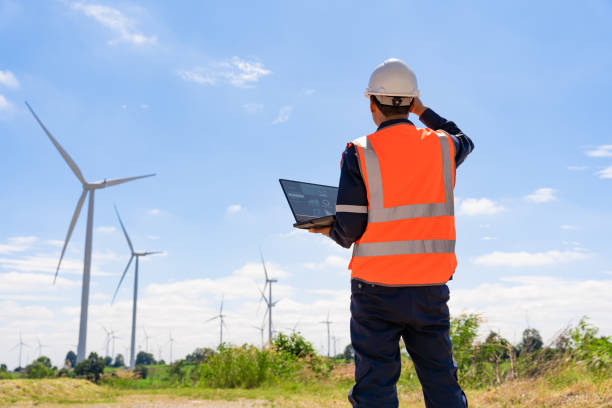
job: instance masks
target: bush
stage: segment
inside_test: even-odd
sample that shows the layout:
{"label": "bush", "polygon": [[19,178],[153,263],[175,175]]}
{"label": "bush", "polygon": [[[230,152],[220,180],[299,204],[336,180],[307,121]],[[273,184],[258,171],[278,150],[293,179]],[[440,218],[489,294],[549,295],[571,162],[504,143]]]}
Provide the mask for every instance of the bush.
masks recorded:
{"label": "bush", "polygon": [[569,347],[571,351],[571,356],[573,360],[585,364],[589,370],[598,375],[603,375],[612,371],[612,344],[609,337],[598,336],[599,329],[588,323],[588,317],[583,317],[580,321],[577,326],[569,331]]}
{"label": "bush", "polygon": [[272,341],[273,348],[278,352],[285,352],[299,358],[303,358],[314,355],[315,353],[314,349],[311,343],[306,340],[300,333],[293,333],[289,336],[288,336],[280,332]]}
{"label": "bush", "polygon": [[41,356],[31,364],[27,366],[25,370],[27,378],[36,379],[51,377],[54,377],[55,375],[56,368],[52,366],[51,362],[49,358],[45,356]]}
{"label": "bush", "polygon": [[97,353],[92,352],[87,359],[82,361],[75,366],[74,371],[77,376],[85,378],[91,381],[99,382],[101,376],[104,370],[105,362],[103,358],[97,355]]}

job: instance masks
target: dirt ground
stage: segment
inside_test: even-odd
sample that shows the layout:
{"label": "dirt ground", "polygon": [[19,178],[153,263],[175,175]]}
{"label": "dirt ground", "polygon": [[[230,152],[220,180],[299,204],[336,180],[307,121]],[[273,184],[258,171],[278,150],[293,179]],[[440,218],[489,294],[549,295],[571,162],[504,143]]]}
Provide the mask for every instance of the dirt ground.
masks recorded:
{"label": "dirt ground", "polygon": [[22,408],[30,407],[45,408],[120,408],[218,408],[264,408],[273,407],[272,403],[265,401],[248,400],[226,401],[222,401],[202,400],[178,397],[174,398],[162,396],[140,395],[132,395],[119,398],[117,402],[109,403],[79,404],[70,405],[64,404],[44,404],[22,403],[11,405],[9,407]]}

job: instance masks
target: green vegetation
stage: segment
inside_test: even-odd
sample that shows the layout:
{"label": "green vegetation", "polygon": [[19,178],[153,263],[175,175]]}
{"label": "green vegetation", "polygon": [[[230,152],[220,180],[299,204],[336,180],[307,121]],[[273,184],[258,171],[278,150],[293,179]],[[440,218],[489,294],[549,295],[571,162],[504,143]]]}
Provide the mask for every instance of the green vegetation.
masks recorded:
{"label": "green vegetation", "polygon": [[[353,367],[351,346],[333,359],[317,355],[311,344],[298,333],[290,335],[279,334],[268,348],[261,350],[251,345],[235,346],[223,343],[217,350],[199,348],[185,358],[170,365],[158,364],[150,353],[139,352],[135,370],[112,366],[123,360],[103,358],[94,353],[71,369],[69,354],[65,368],[57,370],[46,356],[36,360],[19,373],[9,373],[4,365],[0,369],[0,403],[27,400],[38,402],[106,401],[135,394],[154,394],[155,398],[167,396],[216,399],[254,398],[274,401],[275,406],[329,406],[331,401],[343,401],[352,383]],[[461,383],[470,397],[483,407],[514,406],[605,406],[602,401],[612,406],[612,342],[584,318],[575,326],[564,331],[549,345],[544,344],[538,331],[532,328],[525,330],[519,344],[514,345],[495,332],[491,332],[480,342],[477,335],[481,322],[478,315],[467,315],[452,319],[451,334]],[[409,356],[405,355],[398,389],[405,406],[422,406],[419,382]],[[78,386],[76,394],[70,391],[61,398],[61,391],[75,380],[68,378],[46,382],[26,382],[25,378],[76,377],[90,380],[91,387]],[[563,405],[572,398],[559,395],[586,395],[584,405]]]}

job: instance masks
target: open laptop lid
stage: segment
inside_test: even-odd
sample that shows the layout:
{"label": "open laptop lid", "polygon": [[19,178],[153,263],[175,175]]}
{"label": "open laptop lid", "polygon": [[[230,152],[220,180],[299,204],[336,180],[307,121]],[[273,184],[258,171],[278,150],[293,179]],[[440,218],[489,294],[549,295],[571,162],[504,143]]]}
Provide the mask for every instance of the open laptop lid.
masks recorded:
{"label": "open laptop lid", "polygon": [[335,210],[338,188],[330,186],[280,179],[280,183],[297,223],[302,223],[313,219],[336,215]]}

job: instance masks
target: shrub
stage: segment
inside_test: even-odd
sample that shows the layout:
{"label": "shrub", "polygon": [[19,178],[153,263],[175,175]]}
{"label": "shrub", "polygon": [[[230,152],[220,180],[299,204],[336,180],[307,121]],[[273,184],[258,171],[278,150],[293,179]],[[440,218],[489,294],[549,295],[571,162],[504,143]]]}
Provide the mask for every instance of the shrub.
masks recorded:
{"label": "shrub", "polygon": [[588,323],[588,317],[583,317],[580,321],[577,326],[569,331],[569,345],[571,352],[571,356],[574,361],[580,362],[586,364],[587,368],[596,374],[605,374],[612,371],[612,344],[609,337],[598,336],[599,329]]}
{"label": "shrub", "polygon": [[74,371],[77,376],[86,378],[91,381],[99,382],[101,376],[104,370],[105,364],[104,359],[96,354],[98,353],[92,352],[87,359],[82,361],[75,366]]}
{"label": "shrub", "polygon": [[56,367],[53,367],[49,358],[45,356],[41,356],[31,364],[27,366],[25,370],[27,378],[37,379],[51,377],[55,376]]}
{"label": "shrub", "polygon": [[315,353],[312,344],[305,339],[300,333],[293,333],[289,336],[288,336],[280,332],[272,341],[273,348],[278,352],[286,352],[296,357],[301,358],[314,355]]}

